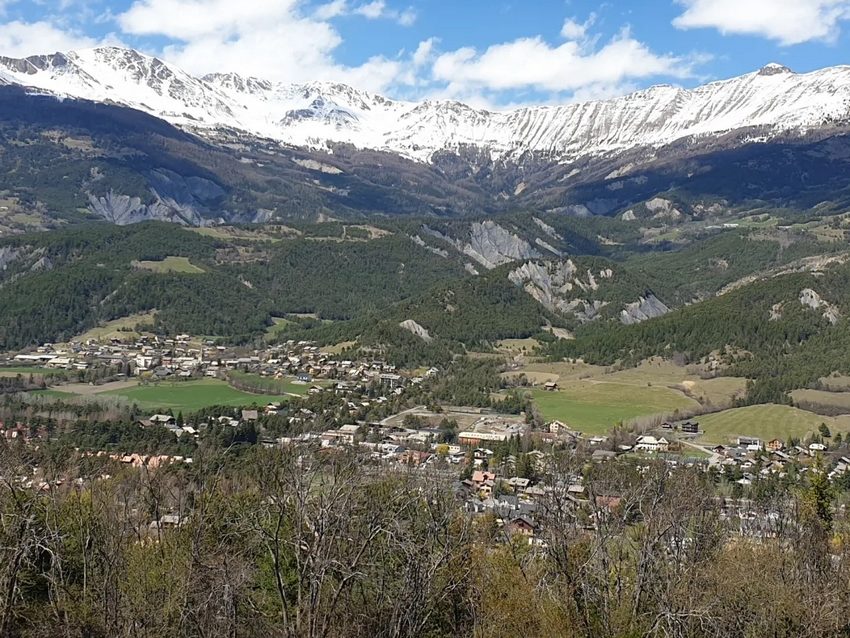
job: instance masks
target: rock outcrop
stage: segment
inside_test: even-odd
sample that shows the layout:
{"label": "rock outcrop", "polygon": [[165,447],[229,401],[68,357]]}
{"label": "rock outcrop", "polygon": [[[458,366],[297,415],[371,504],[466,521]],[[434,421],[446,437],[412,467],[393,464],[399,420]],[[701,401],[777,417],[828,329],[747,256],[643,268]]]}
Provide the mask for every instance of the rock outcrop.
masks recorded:
{"label": "rock outcrop", "polygon": [[[579,268],[572,259],[556,261],[528,261],[510,272],[508,277],[511,282],[521,287],[532,297],[550,311],[574,317],[583,323],[595,320],[603,316],[615,318],[628,325],[663,315],[670,309],[651,292],[641,294],[637,301],[620,306],[612,306],[613,300],[608,297],[616,283],[616,273],[610,268]],[[622,290],[615,296],[622,298]]]}
{"label": "rock outcrop", "polygon": [[417,337],[421,339],[425,342],[431,342],[433,339],[428,330],[412,319],[408,319],[400,323],[399,326],[404,329],[407,330]]}
{"label": "rock outcrop", "polygon": [[834,325],[838,322],[841,316],[840,312],[836,306],[825,300],[813,289],[808,288],[801,291],[799,299],[801,304],[814,310],[821,310],[824,318]]}
{"label": "rock outcrop", "polygon": [[525,240],[507,230],[495,222],[488,220],[480,223],[475,223],[471,225],[469,242],[463,248],[464,253],[486,268],[491,269],[503,264],[527,259],[538,258],[542,255]]}
{"label": "rock outcrop", "polygon": [[671,310],[652,293],[640,297],[638,301],[627,304],[620,313],[620,318],[621,322],[627,325],[638,323],[654,318],[659,317],[669,312]]}

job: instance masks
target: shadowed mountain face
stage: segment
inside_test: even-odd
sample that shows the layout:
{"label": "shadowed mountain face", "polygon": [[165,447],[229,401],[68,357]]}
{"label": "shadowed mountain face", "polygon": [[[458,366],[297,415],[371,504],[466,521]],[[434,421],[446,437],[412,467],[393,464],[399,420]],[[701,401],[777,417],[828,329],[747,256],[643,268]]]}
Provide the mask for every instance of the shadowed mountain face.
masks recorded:
{"label": "shadowed mountain face", "polygon": [[[300,219],[353,218],[371,216],[432,216],[446,219],[526,210],[578,216],[599,215],[673,222],[719,218],[737,211],[768,207],[806,210],[814,206],[840,210],[850,199],[850,136],[838,129],[821,130],[806,137],[741,145],[741,135],[731,135],[706,142],[682,142],[654,151],[650,160],[638,150],[564,164],[542,154],[528,153],[515,159],[495,159],[473,147],[436,153],[429,163],[413,161],[389,152],[366,150],[340,144],[325,152],[296,148],[230,131],[202,138],[134,109],[82,100],[62,100],[12,86],[0,86],[0,186],[7,195],[13,212],[27,214],[24,222],[8,221],[7,228],[48,227],[61,220],[104,219],[120,224],[156,219],[191,225]],[[659,198],[674,202],[667,211],[645,206]]]}

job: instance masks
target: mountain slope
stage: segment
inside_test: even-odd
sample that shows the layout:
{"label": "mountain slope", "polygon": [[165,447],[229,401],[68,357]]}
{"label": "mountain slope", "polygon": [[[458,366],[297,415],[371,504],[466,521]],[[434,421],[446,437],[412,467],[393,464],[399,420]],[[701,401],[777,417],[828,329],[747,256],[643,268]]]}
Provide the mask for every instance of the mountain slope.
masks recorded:
{"label": "mountain slope", "polygon": [[796,134],[835,124],[846,124],[850,115],[850,67],[836,67],[798,75],[783,67],[771,64],[755,73],[702,86],[690,91],[669,86],[658,86],[613,100],[527,108],[504,112],[488,112],[456,102],[432,101],[417,103],[396,101],[340,84],[324,83],[285,85],[226,73],[196,78],[169,64],[128,49],[107,47],[19,59],[0,58],[1,79],[65,96],[112,102],[136,108],[179,125],[207,133],[234,129],[300,146],[327,147],[328,143],[350,143],[362,148],[385,150],[419,160],[430,160],[435,153],[470,146],[485,150],[491,158],[516,158],[527,152],[544,153],[565,162],[632,148],[657,148],[678,140],[716,136],[733,130],[748,129],[752,140],[764,140],[780,134]]}

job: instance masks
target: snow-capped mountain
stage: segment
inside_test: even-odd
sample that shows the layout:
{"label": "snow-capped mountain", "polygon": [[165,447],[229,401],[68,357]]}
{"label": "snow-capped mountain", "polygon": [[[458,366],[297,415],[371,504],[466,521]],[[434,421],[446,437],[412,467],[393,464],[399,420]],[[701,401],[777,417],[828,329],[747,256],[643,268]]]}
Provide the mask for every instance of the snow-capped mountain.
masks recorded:
{"label": "snow-capped mountain", "polygon": [[347,142],[359,147],[388,151],[425,162],[437,151],[471,145],[487,151],[493,157],[516,157],[527,151],[546,153],[563,162],[624,149],[662,146],[683,138],[710,136],[757,126],[752,138],[764,140],[781,133],[800,133],[836,123],[850,124],[850,66],[834,67],[800,75],[773,63],[754,73],[688,90],[661,85],[612,100],[526,108],[496,113],[449,101],[403,102],[333,83],[283,84],[227,73],[196,78],[167,63],[129,49],[106,47],[21,59],[0,58],[0,82],[18,84],[67,97],[87,99],[132,107],[198,132],[233,129],[295,145],[321,148],[331,142]]}

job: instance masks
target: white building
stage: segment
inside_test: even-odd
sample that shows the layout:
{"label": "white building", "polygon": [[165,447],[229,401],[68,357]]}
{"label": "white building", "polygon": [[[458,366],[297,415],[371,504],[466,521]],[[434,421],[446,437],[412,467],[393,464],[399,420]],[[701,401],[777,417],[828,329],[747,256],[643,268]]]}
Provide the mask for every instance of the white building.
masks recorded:
{"label": "white building", "polygon": [[639,436],[635,448],[638,450],[649,452],[667,452],[669,448],[669,442],[664,438],[658,438],[649,435]]}

